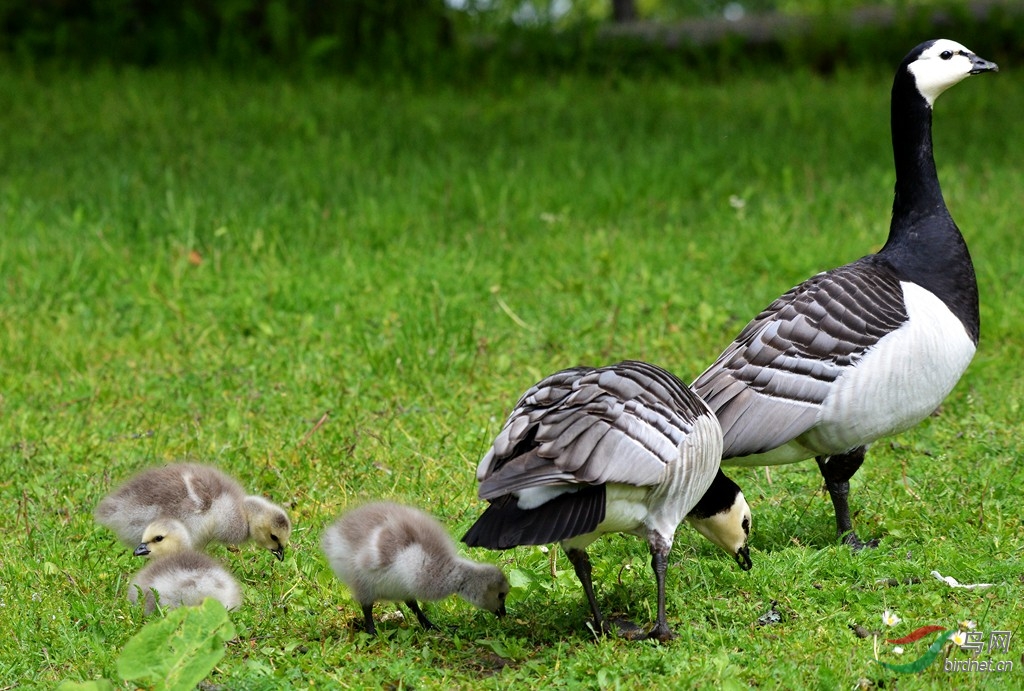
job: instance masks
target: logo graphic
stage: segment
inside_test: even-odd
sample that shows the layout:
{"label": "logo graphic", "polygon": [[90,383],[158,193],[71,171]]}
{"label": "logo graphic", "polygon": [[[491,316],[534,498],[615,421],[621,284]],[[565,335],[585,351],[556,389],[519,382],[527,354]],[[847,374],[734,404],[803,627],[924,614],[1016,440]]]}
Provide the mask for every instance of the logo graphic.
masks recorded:
{"label": "logo graphic", "polygon": [[[902,646],[914,643],[934,633],[939,634],[921,657],[907,664],[898,665],[879,660],[876,647],[875,661],[890,671],[903,674],[921,672],[936,661],[948,642],[973,656],[969,659],[954,659],[946,656],[942,668],[947,672],[1007,672],[1013,669],[1013,659],[999,659],[981,660],[977,659],[982,652],[1009,654],[1012,631],[992,630],[986,635],[984,631],[976,630],[974,621],[960,622],[959,628],[948,629],[942,626],[931,625],[919,627],[907,635],[899,638],[885,639],[894,646],[893,652],[902,653]],[[900,618],[887,609],[881,618],[886,626],[895,626],[900,622]]]}

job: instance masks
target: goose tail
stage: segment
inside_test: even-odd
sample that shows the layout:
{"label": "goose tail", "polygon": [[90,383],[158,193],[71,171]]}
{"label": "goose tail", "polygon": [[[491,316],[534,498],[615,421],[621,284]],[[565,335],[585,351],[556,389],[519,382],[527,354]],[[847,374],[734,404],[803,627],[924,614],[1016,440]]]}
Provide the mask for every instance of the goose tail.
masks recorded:
{"label": "goose tail", "polygon": [[562,494],[535,508],[521,509],[515,496],[510,494],[495,498],[462,538],[462,542],[470,546],[500,550],[522,545],[545,545],[593,532],[605,517],[605,484],[582,487],[579,491]]}

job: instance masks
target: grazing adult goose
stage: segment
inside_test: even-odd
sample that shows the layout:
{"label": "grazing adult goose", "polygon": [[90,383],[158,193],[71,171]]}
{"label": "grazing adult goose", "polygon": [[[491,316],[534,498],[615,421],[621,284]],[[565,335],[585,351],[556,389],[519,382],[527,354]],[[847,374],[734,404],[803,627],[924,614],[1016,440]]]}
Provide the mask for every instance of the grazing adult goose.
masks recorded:
{"label": "grazing adult goose", "polygon": [[956,42],[940,39],[919,44],[899,65],[892,88],[891,125],[896,178],[891,224],[887,242],[879,252],[815,276],[785,293],[755,317],[692,386],[718,416],[724,431],[724,465],[775,465],[816,457],[835,510],[837,530],[843,541],[857,549],[878,544],[862,542],[854,532],[848,502],[849,480],[863,462],[868,443],[913,426],[934,411],[953,388],[973,357],[979,337],[978,291],[972,262],[965,242],[943,200],[932,152],[932,108],[937,95],[968,76],[998,69]]}
{"label": "grazing adult goose", "polygon": [[127,597],[134,604],[142,597],[146,614],[150,614],[156,607],[158,598],[161,607],[169,608],[200,605],[207,596],[216,599],[228,609],[234,609],[241,605],[242,595],[237,582],[219,563],[207,555],[193,550],[185,524],[173,519],[157,519],[145,529],[141,542],[134,551],[134,556],[148,556],[150,561],[129,583]]}
{"label": "grazing adult goose", "polygon": [[[657,585],[658,619],[646,637],[667,640],[675,636],[666,622],[665,577],[676,528],[702,497],[719,471],[722,439],[720,426],[703,401],[671,373],[645,362],[626,361],[600,368],[576,367],[557,372],[532,387],[522,396],[478,468],[479,496],[491,503],[462,539],[468,545],[495,549],[560,542],[582,584],[594,618],[595,632],[608,630],[596,600],[586,548],[603,533],[618,532],[638,535],[649,543]],[[705,506],[701,532],[732,555],[744,570],[751,566],[747,542],[752,518],[741,491],[723,475],[721,482],[732,489],[716,495],[718,506]]]}
{"label": "grazing adult goose", "polygon": [[192,463],[177,463],[145,470],[131,478],[102,500],[94,511],[97,522],[112,530],[126,545],[133,546],[139,543],[147,526],[158,518],[173,518],[182,522],[187,529],[192,545],[201,550],[211,541],[235,545],[251,540],[270,551],[281,561],[291,533],[291,521],[282,508],[259,496],[247,496],[238,482],[216,468]]}
{"label": "grazing adult goose", "polygon": [[414,508],[390,502],[378,502],[365,505],[345,513],[326,529],[322,538],[321,547],[333,571],[348,587],[362,608],[366,633],[376,633],[372,613],[373,603],[380,600],[405,602],[424,628],[435,628],[418,605],[418,600],[435,601],[456,594],[472,604],[502,617],[506,613],[505,602],[509,589],[509,583],[500,568],[494,565],[479,563],[460,557],[450,536],[434,518]]}

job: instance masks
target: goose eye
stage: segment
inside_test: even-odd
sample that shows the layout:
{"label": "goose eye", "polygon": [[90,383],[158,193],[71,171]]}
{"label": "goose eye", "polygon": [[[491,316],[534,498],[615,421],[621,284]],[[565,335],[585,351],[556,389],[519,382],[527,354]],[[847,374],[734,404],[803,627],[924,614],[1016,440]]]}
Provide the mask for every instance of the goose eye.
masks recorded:
{"label": "goose eye", "polygon": [[750,529],[750,520],[744,516],[742,523],[742,528],[745,534],[749,535]]}
{"label": "goose eye", "polygon": [[278,543],[280,542],[278,537],[274,534],[270,534],[270,538],[276,543]]}
{"label": "goose eye", "polygon": [[943,51],[940,55],[941,59],[946,60],[952,59],[953,55],[952,51],[946,50],[947,51]]}

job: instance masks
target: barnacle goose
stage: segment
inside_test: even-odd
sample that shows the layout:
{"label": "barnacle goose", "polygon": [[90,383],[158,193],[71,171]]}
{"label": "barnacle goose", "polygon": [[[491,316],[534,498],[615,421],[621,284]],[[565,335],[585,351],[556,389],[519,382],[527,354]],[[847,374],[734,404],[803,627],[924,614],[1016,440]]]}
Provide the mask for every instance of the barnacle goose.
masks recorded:
{"label": "barnacle goose", "polygon": [[[664,641],[675,637],[666,620],[665,576],[675,531],[720,472],[721,428],[705,404],[673,374],[653,365],[632,360],[600,368],[578,367],[557,372],[532,387],[522,396],[478,468],[479,496],[491,503],[462,539],[466,544],[496,549],[561,542],[583,587],[594,618],[595,632],[608,631],[593,590],[587,546],[606,532],[632,533],[647,540],[657,583],[657,622],[646,636]],[[721,475],[721,485],[730,487],[706,507],[707,520],[700,526],[705,535],[731,554],[744,570],[751,566],[747,541],[752,520],[740,488]]]}
{"label": "barnacle goose", "polygon": [[506,612],[505,602],[510,586],[499,566],[475,562],[459,556],[449,535],[434,518],[417,509],[391,502],[374,502],[346,512],[326,529],[321,540],[321,547],[333,571],[349,588],[362,609],[366,633],[376,633],[371,610],[377,600],[402,601],[414,613],[424,628],[435,628],[417,604],[417,600],[434,601],[456,594],[472,604],[502,617]]}
{"label": "barnacle goose", "polygon": [[785,293],[755,317],[692,386],[717,415],[724,430],[724,464],[747,466],[783,464],[815,457],[834,505],[838,535],[853,548],[877,545],[877,539],[864,544],[853,530],[848,503],[849,480],[863,462],[868,443],[913,426],[934,411],[958,381],[974,355],[979,336],[978,290],[969,251],[943,200],[932,152],[932,108],[937,95],[968,76],[998,69],[956,42],[942,39],[921,43],[906,56],[896,72],[891,95],[891,126],[896,178],[891,224],[887,242],[879,252],[815,276]]}
{"label": "barnacle goose", "polygon": [[94,512],[97,522],[112,530],[126,544],[132,546],[139,543],[147,526],[157,518],[175,518],[184,524],[196,549],[203,549],[211,541],[235,545],[251,540],[272,552],[281,561],[291,533],[291,523],[284,509],[259,496],[246,495],[241,485],[223,472],[210,466],[192,463],[175,463],[142,471],[125,482],[101,501]]}

